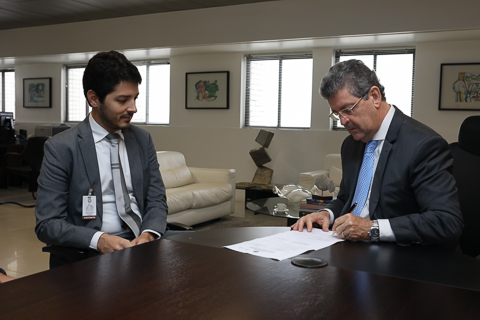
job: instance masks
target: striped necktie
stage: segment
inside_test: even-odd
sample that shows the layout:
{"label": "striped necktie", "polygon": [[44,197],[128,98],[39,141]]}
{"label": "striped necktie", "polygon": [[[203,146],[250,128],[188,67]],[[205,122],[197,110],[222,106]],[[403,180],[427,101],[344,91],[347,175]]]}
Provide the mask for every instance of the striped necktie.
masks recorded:
{"label": "striped necktie", "polygon": [[373,174],[374,162],[374,155],[373,153],[378,143],[378,140],[372,140],[367,143],[362,164],[358,178],[354,197],[352,203],[358,202],[355,209],[352,214],[359,216],[363,210],[370,186]]}
{"label": "striped necktie", "polygon": [[141,223],[141,218],[132,211],[130,204],[130,199],[126,185],[125,179],[119,157],[119,143],[121,139],[120,135],[117,133],[109,133],[106,137],[111,143],[110,153],[111,159],[111,165],[114,188],[116,205],[118,214],[120,217],[134,233],[135,237],[138,237],[140,233]]}

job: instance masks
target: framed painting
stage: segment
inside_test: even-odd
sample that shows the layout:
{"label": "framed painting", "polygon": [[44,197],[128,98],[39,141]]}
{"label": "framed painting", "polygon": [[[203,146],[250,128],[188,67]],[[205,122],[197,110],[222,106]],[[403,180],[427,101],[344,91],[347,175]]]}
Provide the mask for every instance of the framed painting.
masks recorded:
{"label": "framed painting", "polygon": [[441,64],[440,89],[439,106],[439,110],[462,110],[466,111],[473,110],[480,110],[480,63],[460,63],[456,64]]}
{"label": "framed painting", "polygon": [[186,73],[186,109],[229,109],[229,71],[223,71],[219,72],[200,72]]}
{"label": "framed painting", "polygon": [[51,108],[51,84],[52,78],[24,78],[23,81],[23,108]]}

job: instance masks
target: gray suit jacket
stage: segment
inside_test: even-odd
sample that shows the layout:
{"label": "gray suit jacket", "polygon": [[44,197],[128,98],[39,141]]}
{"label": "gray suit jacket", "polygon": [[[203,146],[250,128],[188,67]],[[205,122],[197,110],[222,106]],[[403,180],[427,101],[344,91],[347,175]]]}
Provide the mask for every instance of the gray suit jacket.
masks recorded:
{"label": "gray suit jacket", "polygon": [[[386,136],[383,147],[377,166],[371,193],[369,210],[371,219],[389,219],[390,223],[398,244],[407,245],[414,244],[456,244],[463,228],[462,216],[459,205],[455,181],[452,175],[453,160],[447,142],[439,135],[430,128],[405,115],[397,108]],[[333,211],[335,218],[346,214],[352,202],[366,144],[349,136],[345,139],[341,149],[342,159],[343,176],[337,200],[332,203],[329,208]]]}
{"label": "gray suit jacket", "polygon": [[[36,208],[36,217],[37,221],[35,231],[39,240],[47,244],[58,245],[87,249],[94,234],[102,228],[102,191],[96,152],[88,117],[72,129],[63,132],[46,141],[44,149],[45,153],[41,171],[38,181],[38,194]],[[146,130],[132,125],[123,131],[130,167],[134,194],[138,202],[142,218],[141,232],[147,228],[163,234],[166,228],[167,207],[165,189],[160,173],[154,145],[150,135]],[[82,220],[82,199],[92,187],[96,198],[97,218],[93,220]]]}

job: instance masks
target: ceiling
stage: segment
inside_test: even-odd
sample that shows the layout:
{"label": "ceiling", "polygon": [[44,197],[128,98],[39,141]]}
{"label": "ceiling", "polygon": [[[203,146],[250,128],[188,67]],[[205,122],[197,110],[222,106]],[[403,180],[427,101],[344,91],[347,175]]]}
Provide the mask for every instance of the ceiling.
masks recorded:
{"label": "ceiling", "polygon": [[208,8],[215,7],[272,1],[274,0],[0,0],[0,30],[50,25],[75,22],[87,21],[123,17],[137,15],[167,12]]}
{"label": "ceiling", "polygon": [[[187,10],[199,10],[207,8],[274,1],[279,0],[0,0],[0,30],[12,29],[105,19],[147,14]],[[317,47],[358,48],[364,47],[395,46],[412,46],[416,43],[434,41],[473,40],[480,39],[480,29],[473,30],[450,30],[367,35],[340,36],[336,37],[301,39],[283,39],[259,42],[221,44],[200,46],[186,46],[175,48],[156,48],[129,50],[123,51],[129,59],[134,60],[167,58],[175,55],[226,52],[265,52],[288,51],[297,52]],[[83,63],[92,57],[96,52],[63,54],[44,56],[0,57],[0,66],[5,67],[13,66],[18,63]]]}

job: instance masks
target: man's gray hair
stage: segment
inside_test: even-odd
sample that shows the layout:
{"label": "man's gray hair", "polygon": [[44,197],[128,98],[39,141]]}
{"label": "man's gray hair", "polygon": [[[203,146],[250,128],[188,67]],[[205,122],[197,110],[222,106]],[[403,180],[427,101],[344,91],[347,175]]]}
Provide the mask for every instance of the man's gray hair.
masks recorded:
{"label": "man's gray hair", "polygon": [[384,86],[381,85],[374,71],[370,70],[362,61],[353,59],[342,62],[340,62],[331,67],[322,80],[320,87],[320,95],[327,100],[337,94],[342,89],[346,87],[349,89],[351,95],[359,98],[367,94],[372,86],[377,86],[380,90],[382,96],[382,100],[386,101]]}

